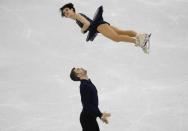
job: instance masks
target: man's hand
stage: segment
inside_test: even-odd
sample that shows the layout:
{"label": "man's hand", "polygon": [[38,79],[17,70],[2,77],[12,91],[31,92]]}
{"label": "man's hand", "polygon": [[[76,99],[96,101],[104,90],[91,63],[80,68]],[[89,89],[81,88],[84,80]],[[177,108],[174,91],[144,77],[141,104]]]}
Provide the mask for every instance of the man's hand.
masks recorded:
{"label": "man's hand", "polygon": [[101,119],[104,123],[108,124],[109,123],[107,118],[111,116],[111,114],[109,113],[104,112],[103,114],[102,112],[102,116]]}
{"label": "man's hand", "polygon": [[102,114],[103,117],[110,117],[112,115],[110,113],[104,112]]}
{"label": "man's hand", "polygon": [[101,117],[101,119],[104,123],[108,124],[109,123],[107,118],[105,117]]}

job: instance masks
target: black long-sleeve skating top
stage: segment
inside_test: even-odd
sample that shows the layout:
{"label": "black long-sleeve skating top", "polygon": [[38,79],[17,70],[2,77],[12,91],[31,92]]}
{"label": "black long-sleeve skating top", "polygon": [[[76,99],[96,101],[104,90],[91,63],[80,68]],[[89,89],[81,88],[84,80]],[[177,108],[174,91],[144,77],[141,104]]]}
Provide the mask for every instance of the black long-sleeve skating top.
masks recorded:
{"label": "black long-sleeve skating top", "polygon": [[91,81],[90,79],[88,80],[81,80],[80,88],[81,100],[83,108],[83,111],[85,111],[93,114],[94,116],[99,117],[101,118],[102,114],[99,109],[98,106],[98,95],[97,90],[95,86]]}

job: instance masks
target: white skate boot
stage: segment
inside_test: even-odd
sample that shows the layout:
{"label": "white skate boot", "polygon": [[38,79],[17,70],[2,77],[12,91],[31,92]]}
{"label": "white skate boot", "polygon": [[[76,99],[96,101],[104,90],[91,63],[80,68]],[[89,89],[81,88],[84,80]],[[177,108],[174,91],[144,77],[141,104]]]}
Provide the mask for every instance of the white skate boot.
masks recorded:
{"label": "white skate boot", "polygon": [[136,42],[135,46],[137,46],[141,47],[144,52],[145,53],[149,53],[148,43],[149,39],[149,38],[151,34],[147,35],[149,34],[138,34],[136,37]]}
{"label": "white skate boot", "polygon": [[143,53],[149,54],[150,48],[150,38],[151,34],[152,33],[146,35],[145,45],[142,47],[142,50],[145,52]]}
{"label": "white skate boot", "polygon": [[135,46],[144,47],[145,45],[147,34],[137,34],[136,37],[136,42]]}

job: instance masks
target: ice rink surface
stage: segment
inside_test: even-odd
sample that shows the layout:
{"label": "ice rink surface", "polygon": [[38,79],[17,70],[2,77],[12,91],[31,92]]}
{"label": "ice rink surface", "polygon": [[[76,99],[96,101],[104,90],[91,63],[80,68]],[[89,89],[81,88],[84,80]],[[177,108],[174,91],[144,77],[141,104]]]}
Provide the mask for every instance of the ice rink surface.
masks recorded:
{"label": "ice rink surface", "polygon": [[[70,70],[74,67],[83,67],[88,70],[89,76],[98,89],[99,98],[101,111],[109,111],[112,115],[109,125],[105,125],[98,119],[101,131],[188,131],[188,125],[188,31],[188,4],[187,0],[103,0],[99,1],[89,0],[75,0],[71,1],[51,0],[0,0],[0,131],[81,131],[81,127],[79,121],[81,106],[79,90],[79,82],[72,82],[69,77]],[[140,48],[137,48],[127,43],[116,43],[111,41],[99,34],[93,43],[89,42],[85,42],[86,36],[80,33],[80,29],[73,21],[61,18],[59,8],[67,2],[73,2],[77,11],[84,13],[92,17],[98,6],[103,5],[104,9],[103,19],[113,25],[123,29],[131,29],[140,32],[151,32],[151,53],[148,55],[144,54]]]}

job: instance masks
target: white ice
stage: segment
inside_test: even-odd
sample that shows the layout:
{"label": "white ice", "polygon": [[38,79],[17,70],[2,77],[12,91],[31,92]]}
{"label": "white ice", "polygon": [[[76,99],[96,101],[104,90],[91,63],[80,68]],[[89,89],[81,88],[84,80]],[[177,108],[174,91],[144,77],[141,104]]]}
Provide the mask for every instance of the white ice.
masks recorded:
{"label": "white ice", "polygon": [[[109,111],[112,115],[109,125],[105,125],[98,119],[101,131],[188,131],[188,35],[187,31],[188,27],[188,2],[185,0],[106,0],[99,1],[89,0],[74,0],[70,1],[52,0],[0,0],[0,131],[81,131],[81,127],[79,121],[81,106],[79,90],[79,82],[72,82],[69,77],[70,70],[74,67],[83,67],[88,70],[89,76],[98,89],[100,105],[101,111]],[[132,29],[139,32],[151,32],[151,53],[148,55],[144,54],[141,49],[135,47],[127,43],[116,43],[105,38],[99,34],[93,43],[85,41],[86,36],[80,33],[80,29],[73,21],[61,18],[59,8],[68,1],[74,3],[77,11],[82,12],[92,17],[97,7],[103,4],[104,10],[103,18],[111,24],[120,28],[128,29]]]}

